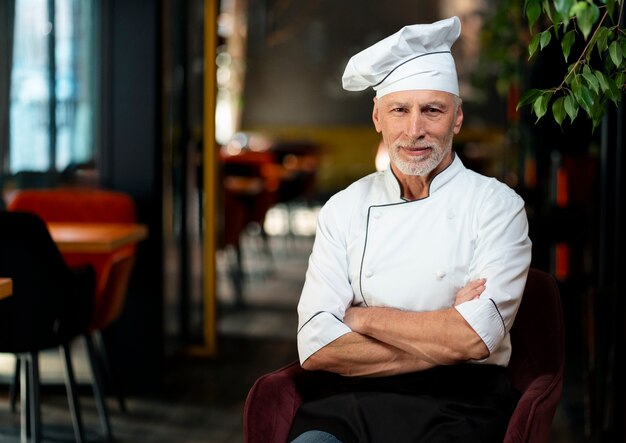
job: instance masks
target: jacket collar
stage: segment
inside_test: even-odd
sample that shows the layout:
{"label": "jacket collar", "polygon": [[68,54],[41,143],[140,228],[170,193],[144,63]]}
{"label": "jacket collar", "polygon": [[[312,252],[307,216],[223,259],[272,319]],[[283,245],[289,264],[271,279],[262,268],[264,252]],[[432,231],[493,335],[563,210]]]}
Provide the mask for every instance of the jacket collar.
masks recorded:
{"label": "jacket collar", "polygon": [[[448,183],[465,168],[458,155],[453,152],[453,159],[450,165],[436,175],[431,181],[429,188],[429,197],[445,186]],[[384,177],[386,190],[392,201],[404,201],[401,196],[401,190],[399,182],[397,178],[394,174],[390,166],[384,171]]]}

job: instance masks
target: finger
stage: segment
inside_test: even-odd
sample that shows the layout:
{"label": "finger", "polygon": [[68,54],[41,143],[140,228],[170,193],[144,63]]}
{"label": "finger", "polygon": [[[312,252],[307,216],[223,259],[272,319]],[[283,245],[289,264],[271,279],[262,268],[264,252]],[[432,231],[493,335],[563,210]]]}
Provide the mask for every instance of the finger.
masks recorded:
{"label": "finger", "polygon": [[482,293],[485,289],[485,285],[483,280],[478,280],[470,282],[467,284],[457,292],[456,296],[463,296],[467,294],[472,294],[476,292]]}
{"label": "finger", "polygon": [[469,282],[475,284],[468,284],[457,293],[455,297],[455,306],[461,303],[475,299],[480,297],[479,296],[483,293],[486,288],[486,286],[479,281]]}
{"label": "finger", "polygon": [[486,279],[484,278],[478,278],[480,279],[473,280],[467,283],[466,286],[467,287],[471,288],[479,286],[484,286],[486,283]]}

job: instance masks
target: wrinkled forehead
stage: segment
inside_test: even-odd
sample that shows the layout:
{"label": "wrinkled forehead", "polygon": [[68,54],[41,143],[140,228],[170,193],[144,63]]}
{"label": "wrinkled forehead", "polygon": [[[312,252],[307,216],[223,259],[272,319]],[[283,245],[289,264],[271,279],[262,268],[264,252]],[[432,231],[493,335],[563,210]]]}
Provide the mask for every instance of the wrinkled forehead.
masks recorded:
{"label": "wrinkled forehead", "polygon": [[457,101],[456,96],[453,94],[448,92],[436,90],[428,90],[421,89],[417,90],[406,90],[393,92],[374,99],[378,101],[379,105],[387,105],[395,103],[400,104],[417,104],[422,105],[432,103],[439,103],[447,105],[454,105]]}

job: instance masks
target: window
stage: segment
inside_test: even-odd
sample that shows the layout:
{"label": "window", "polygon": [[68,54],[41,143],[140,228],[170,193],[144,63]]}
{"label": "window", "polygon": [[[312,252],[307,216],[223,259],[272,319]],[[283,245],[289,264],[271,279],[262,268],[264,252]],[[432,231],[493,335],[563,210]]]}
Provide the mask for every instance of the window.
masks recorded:
{"label": "window", "polygon": [[9,174],[15,174],[21,171],[35,171],[52,172],[61,171],[69,165],[91,161],[95,153],[96,115],[96,84],[95,0],[15,0],[15,13],[10,103]]}

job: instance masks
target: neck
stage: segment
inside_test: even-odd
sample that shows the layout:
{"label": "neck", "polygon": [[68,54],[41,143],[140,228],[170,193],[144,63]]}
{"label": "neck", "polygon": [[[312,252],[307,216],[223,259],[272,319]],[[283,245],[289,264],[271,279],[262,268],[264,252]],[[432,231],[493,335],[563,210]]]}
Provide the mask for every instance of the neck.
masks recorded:
{"label": "neck", "polygon": [[429,196],[430,190],[430,185],[435,176],[437,175],[451,164],[454,157],[454,153],[450,153],[450,155],[445,157],[437,167],[428,174],[423,176],[415,175],[406,175],[396,169],[395,165],[391,164],[391,169],[399,183],[402,197],[407,200],[418,200]]}

